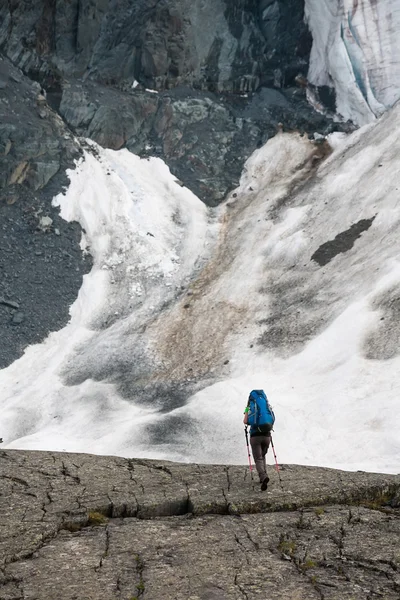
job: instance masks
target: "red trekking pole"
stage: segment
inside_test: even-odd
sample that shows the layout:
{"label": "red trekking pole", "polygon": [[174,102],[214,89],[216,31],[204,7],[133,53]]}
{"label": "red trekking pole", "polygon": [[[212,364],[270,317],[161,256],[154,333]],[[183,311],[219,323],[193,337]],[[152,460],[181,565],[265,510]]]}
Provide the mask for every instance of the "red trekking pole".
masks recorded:
{"label": "red trekking pole", "polygon": [[245,428],[244,427],[246,442],[248,455],[251,478],[251,479],[254,484],[253,477],[253,467],[252,467],[250,451],[248,437],[248,433],[246,425]]}
{"label": "red trekking pole", "polygon": [[275,466],[279,479],[282,490],[283,490],[282,479],[281,481],[280,472],[280,467],[279,467],[277,459],[273,442],[272,435],[271,437],[271,444],[274,456],[275,462]]}

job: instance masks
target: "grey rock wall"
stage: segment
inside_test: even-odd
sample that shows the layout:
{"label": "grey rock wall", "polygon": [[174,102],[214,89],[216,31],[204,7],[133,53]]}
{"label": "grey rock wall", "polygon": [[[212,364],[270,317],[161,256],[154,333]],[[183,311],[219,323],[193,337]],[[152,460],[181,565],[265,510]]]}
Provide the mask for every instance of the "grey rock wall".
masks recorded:
{"label": "grey rock wall", "polygon": [[45,187],[52,177],[63,167],[72,166],[74,159],[80,156],[80,148],[61,118],[48,105],[41,86],[27,77],[7,59],[0,59],[0,153],[1,158],[0,189],[12,188],[15,193],[23,187],[36,191]]}
{"label": "grey rock wall", "polygon": [[[91,1],[41,0],[35,3],[12,2],[0,8],[0,48],[13,63],[46,88],[49,102],[76,133],[90,137],[102,145],[113,148],[126,146],[136,152],[160,155],[179,178],[208,204],[215,205],[236,185],[245,160],[255,148],[275,133],[279,121],[288,129],[300,129],[309,133],[342,127],[315,113],[306,103],[304,87],[296,87],[295,80],[304,80],[307,73],[311,39],[303,19],[304,0],[261,0],[173,0],[143,0],[136,2],[111,0]],[[270,88],[281,89],[279,108],[271,99]],[[147,88],[158,91],[160,95],[145,93]],[[254,102],[264,108],[260,111],[253,111]]]}
{"label": "grey rock wall", "polygon": [[396,600],[399,593],[400,477],[359,472],[349,473],[329,469],[284,465],[281,470],[282,488],[275,472],[271,471],[269,489],[263,493],[251,481],[248,468],[240,466],[195,465],[84,455],[9,450],[0,452],[0,599],[85,599],[214,600],[263,599],[267,597],[290,600],[297,599],[362,600],[375,597]]}
{"label": "grey rock wall", "polygon": [[[132,85],[134,78],[148,87],[163,89],[182,84],[207,91],[255,91],[260,83],[271,85],[277,78],[288,84],[301,70],[305,75],[311,40],[303,21],[304,0],[232,0],[173,0],[140,0],[133,3],[127,0],[82,0],[42,0],[38,2],[10,2],[1,9],[0,43],[11,60],[26,71],[48,73],[56,69],[70,77],[91,76],[99,81],[120,86]],[[278,68],[282,73],[273,73]]]}

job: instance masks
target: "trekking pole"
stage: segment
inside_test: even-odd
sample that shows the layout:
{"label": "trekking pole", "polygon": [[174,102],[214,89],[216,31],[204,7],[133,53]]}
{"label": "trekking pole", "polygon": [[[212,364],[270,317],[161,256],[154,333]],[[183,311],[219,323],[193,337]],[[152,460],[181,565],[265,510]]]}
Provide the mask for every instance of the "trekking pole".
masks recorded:
{"label": "trekking pole", "polygon": [[280,471],[277,459],[273,442],[272,435],[271,437],[271,444],[274,456],[275,462],[275,466],[278,476],[282,490],[283,490],[283,486],[279,470]]}
{"label": "trekking pole", "polygon": [[254,483],[253,476],[253,467],[252,467],[250,451],[248,437],[248,433],[246,425],[244,429],[245,435],[247,448],[249,463],[250,470],[252,483]]}

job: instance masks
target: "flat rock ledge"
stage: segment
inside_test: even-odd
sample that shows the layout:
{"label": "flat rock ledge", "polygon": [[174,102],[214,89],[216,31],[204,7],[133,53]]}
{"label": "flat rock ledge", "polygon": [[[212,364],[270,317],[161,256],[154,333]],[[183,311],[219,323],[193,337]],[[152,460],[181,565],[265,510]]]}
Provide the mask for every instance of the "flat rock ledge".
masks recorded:
{"label": "flat rock ledge", "polygon": [[243,466],[201,465],[65,453],[6,450],[0,452],[0,600],[258,600],[335,600],[400,599],[400,476],[291,465],[283,465],[280,472],[282,485],[271,467],[269,489],[264,493],[251,481],[249,469]]}

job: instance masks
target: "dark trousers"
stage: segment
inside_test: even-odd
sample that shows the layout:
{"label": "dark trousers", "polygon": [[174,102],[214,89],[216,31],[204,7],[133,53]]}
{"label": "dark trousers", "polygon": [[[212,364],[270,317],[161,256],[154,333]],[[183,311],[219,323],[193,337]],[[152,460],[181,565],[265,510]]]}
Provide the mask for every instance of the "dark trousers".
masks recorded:
{"label": "dark trousers", "polygon": [[268,450],[271,440],[271,436],[264,435],[262,436],[251,436],[250,441],[253,457],[259,477],[261,483],[267,476],[265,456]]}

